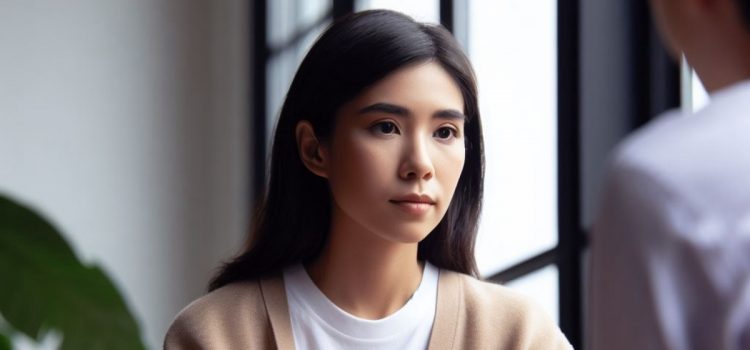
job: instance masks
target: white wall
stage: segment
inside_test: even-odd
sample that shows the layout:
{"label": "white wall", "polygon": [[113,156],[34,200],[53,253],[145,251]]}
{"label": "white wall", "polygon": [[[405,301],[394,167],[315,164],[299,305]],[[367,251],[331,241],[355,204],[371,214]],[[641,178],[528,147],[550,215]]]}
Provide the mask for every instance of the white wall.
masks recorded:
{"label": "white wall", "polygon": [[202,293],[216,263],[236,249],[244,236],[248,198],[248,158],[247,69],[248,5],[242,0],[204,1],[99,1],[95,0],[49,1],[4,0],[0,2],[0,190],[37,208],[62,229],[84,260],[101,264],[114,279],[141,323],[144,339],[150,348],[160,348],[164,332],[177,311]]}

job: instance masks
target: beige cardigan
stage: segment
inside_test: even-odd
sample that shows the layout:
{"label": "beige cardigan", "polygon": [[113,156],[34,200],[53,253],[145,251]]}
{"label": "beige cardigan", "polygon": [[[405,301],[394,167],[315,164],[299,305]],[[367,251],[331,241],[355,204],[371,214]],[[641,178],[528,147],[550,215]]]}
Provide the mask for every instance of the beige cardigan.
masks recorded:
{"label": "beige cardigan", "polygon": [[[572,349],[561,331],[546,313],[523,297],[503,286],[480,281],[472,277],[447,270],[440,269],[436,313],[428,349]],[[216,290],[193,302],[178,314],[167,333],[164,344],[164,349],[295,349],[283,280],[280,275],[276,277],[255,281],[233,283]]]}

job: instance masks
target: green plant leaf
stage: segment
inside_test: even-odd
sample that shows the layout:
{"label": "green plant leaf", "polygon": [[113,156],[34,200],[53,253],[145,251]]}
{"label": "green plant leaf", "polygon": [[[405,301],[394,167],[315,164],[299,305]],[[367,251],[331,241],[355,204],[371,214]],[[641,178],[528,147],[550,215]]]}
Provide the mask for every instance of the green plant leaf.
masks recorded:
{"label": "green plant leaf", "polygon": [[0,313],[13,328],[36,340],[48,329],[57,329],[63,336],[61,350],[84,349],[143,349],[138,326],[118,290],[101,269],[96,266],[83,265],[60,233],[46,220],[32,210],[0,194],[0,286]]}
{"label": "green plant leaf", "polygon": [[12,344],[9,335],[4,333],[0,331],[0,350],[11,350],[12,348]]}

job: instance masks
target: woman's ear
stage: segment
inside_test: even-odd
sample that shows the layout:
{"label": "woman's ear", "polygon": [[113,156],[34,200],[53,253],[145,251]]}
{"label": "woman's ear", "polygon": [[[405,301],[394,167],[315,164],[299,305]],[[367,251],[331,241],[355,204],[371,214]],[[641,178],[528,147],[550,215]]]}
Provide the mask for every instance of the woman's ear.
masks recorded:
{"label": "woman's ear", "polygon": [[321,148],[323,147],[316,137],[315,132],[310,122],[306,120],[302,120],[297,123],[295,131],[298,150],[301,160],[306,167],[314,174],[327,179],[327,174],[326,167],[327,163]]}

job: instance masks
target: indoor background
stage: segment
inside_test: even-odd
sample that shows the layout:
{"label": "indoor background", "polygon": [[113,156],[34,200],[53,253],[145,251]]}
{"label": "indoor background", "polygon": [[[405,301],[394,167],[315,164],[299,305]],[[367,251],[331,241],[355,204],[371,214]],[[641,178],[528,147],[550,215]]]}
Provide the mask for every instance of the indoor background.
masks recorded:
{"label": "indoor background", "polygon": [[[476,253],[481,275],[531,296],[559,321],[562,329],[576,348],[584,347],[586,231],[592,219],[607,154],[622,137],[657,113],[671,107],[701,108],[707,97],[687,66],[671,64],[652,29],[646,1],[605,0],[412,0],[347,0],[93,1],[0,0],[0,192],[37,209],[59,227],[83,261],[101,265],[120,289],[139,322],[144,342],[150,349],[159,349],[166,329],[177,311],[205,292],[208,280],[220,262],[241,248],[252,207],[265,180],[267,153],[276,117],[296,68],[309,46],[333,18],[349,12],[373,8],[391,8],[408,14],[421,21],[441,23],[454,33],[473,62],[478,78],[480,107],[484,124],[486,156],[485,200]],[[28,340],[16,339],[19,344],[35,348]]]}

